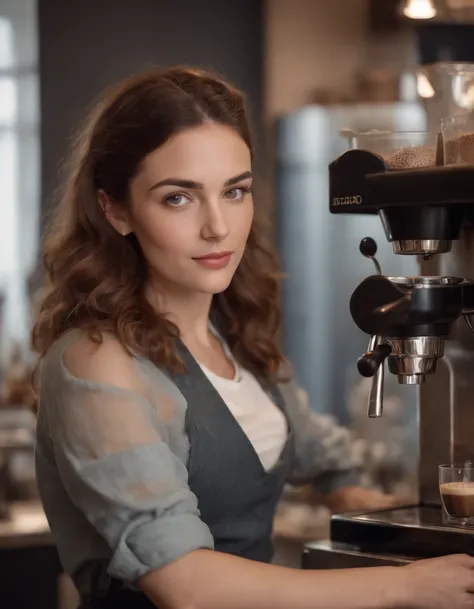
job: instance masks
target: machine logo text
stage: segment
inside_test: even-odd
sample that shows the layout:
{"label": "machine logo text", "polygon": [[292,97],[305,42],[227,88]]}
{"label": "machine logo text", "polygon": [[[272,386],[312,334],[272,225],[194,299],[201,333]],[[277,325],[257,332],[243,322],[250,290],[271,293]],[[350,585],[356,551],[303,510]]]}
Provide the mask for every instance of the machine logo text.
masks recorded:
{"label": "machine logo text", "polygon": [[356,205],[358,205],[362,203],[362,196],[360,195],[354,195],[356,196],[340,197],[333,197],[332,204],[333,202],[333,206]]}

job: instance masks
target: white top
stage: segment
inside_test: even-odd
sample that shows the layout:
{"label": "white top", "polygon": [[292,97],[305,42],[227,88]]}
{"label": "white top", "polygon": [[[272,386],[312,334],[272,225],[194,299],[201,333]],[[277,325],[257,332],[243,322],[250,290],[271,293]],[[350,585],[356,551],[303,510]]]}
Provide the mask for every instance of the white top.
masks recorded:
{"label": "white top", "polygon": [[264,390],[252,374],[237,363],[226,346],[223,345],[227,355],[233,361],[236,373],[233,379],[228,379],[217,375],[200,363],[199,364],[202,370],[218,392],[252,444],[265,470],[270,470],[277,464],[287,439],[287,422],[283,413]]}

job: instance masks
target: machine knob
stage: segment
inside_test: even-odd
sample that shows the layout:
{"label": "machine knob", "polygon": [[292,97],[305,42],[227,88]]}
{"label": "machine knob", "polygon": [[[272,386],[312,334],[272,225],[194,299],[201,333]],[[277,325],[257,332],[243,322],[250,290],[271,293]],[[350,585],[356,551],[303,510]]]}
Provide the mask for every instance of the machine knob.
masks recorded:
{"label": "machine knob", "polygon": [[377,250],[377,245],[374,239],[369,237],[365,237],[367,238],[362,239],[359,245],[359,249],[363,256],[371,260],[374,264],[378,275],[382,275],[381,267],[379,263],[375,257]]}
{"label": "machine knob", "polygon": [[360,251],[363,256],[369,258],[373,258],[377,252],[377,245],[374,239],[369,237],[365,237],[367,238],[362,239],[359,246]]}
{"label": "machine knob", "polygon": [[383,365],[384,360],[389,356],[392,350],[391,346],[387,344],[378,344],[373,351],[369,351],[360,357],[357,363],[357,367],[360,374],[364,377],[369,378],[374,376],[381,365]]}

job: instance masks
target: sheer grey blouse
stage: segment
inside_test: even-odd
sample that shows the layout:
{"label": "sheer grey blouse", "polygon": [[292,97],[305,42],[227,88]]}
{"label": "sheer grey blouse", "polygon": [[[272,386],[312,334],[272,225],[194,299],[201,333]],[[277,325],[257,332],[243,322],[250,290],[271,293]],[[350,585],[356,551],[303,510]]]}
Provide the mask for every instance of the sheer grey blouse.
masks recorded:
{"label": "sheer grey blouse", "polygon": [[[201,520],[197,499],[188,486],[187,463],[189,444],[184,425],[187,404],[183,396],[167,375],[148,360],[128,355],[112,337],[105,338],[101,346],[92,346],[84,335],[74,330],[60,338],[49,351],[43,361],[40,376],[40,406],[37,425],[36,470],[42,502],[65,570],[74,576],[83,564],[96,559],[108,561],[108,574],[131,584],[150,570],[159,568],[196,549],[213,547],[213,539],[207,525]],[[295,457],[289,482],[294,484],[312,482],[322,492],[357,483],[358,476],[353,457],[349,432],[336,424],[330,417],[318,415],[308,407],[306,394],[290,381],[280,385],[295,438]]]}

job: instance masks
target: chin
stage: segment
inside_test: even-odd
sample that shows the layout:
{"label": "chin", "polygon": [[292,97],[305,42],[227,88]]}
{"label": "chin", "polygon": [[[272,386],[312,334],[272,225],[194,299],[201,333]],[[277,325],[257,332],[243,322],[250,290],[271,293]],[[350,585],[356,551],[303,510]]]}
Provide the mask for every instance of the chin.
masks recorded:
{"label": "chin", "polygon": [[203,281],[197,282],[195,288],[200,292],[213,295],[218,294],[225,291],[229,286],[232,280],[232,276],[221,277],[217,277],[217,276]]}

